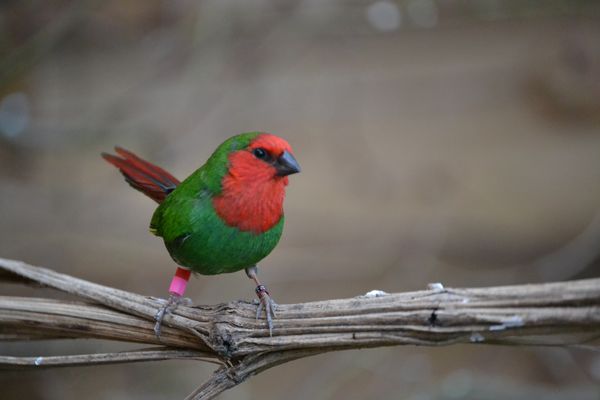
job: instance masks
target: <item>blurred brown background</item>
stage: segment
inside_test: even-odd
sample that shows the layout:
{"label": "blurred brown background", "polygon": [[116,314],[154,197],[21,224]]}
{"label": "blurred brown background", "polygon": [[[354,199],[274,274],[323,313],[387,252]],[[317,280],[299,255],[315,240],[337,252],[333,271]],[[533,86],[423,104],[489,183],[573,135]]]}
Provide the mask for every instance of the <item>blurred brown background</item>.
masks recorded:
{"label": "blurred brown background", "polygon": [[[220,142],[233,134],[257,129],[276,133],[290,140],[304,172],[291,178],[286,205],[287,225],[281,244],[262,264],[262,277],[280,304],[359,295],[373,289],[389,291],[419,290],[438,280],[448,286],[482,286],[562,280],[600,275],[600,2],[568,0],[252,1],[245,0],[49,1],[4,1],[0,3],[0,257],[20,259],[98,282],[150,295],[164,295],[175,266],[160,241],[146,230],[155,204],[130,188],[98,155],[117,143],[166,168],[182,179],[203,163]],[[600,399],[600,355],[580,349],[457,346],[437,349],[406,347],[334,353],[294,362],[262,374],[223,395],[222,399],[532,399]],[[207,378],[213,367],[184,361],[24,372],[0,371],[2,399],[181,399]],[[188,290],[196,304],[253,298],[253,287],[243,273],[195,279]],[[115,350],[129,347],[98,341],[0,344],[2,355],[54,355]],[[32,294],[24,287],[1,285],[0,294]]]}

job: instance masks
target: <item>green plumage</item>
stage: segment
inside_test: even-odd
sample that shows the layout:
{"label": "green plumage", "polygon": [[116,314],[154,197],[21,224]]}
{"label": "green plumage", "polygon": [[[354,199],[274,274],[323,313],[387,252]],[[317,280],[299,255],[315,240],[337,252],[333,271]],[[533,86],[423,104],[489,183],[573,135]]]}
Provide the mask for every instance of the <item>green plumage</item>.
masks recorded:
{"label": "green plumage", "polygon": [[193,173],[170,193],[154,212],[150,226],[151,232],[162,237],[171,256],[177,263],[198,273],[206,275],[235,272],[254,265],[269,254],[279,241],[284,226],[284,217],[268,231],[259,234],[243,231],[225,224],[215,211],[212,198],[220,194],[222,180],[228,170],[228,154],[246,148],[259,133],[253,132],[234,136],[221,144],[204,165]]}

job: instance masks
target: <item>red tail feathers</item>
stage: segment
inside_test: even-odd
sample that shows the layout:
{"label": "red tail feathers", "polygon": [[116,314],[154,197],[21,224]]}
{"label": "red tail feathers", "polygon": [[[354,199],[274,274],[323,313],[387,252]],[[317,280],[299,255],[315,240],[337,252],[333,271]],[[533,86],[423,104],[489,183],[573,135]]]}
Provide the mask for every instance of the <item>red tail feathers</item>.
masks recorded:
{"label": "red tail feathers", "polygon": [[102,157],[107,161],[119,169],[130,186],[143,193],[160,204],[166,197],[166,196],[176,188],[180,181],[161,168],[150,163],[138,157],[134,154],[120,147],[115,147],[115,151],[120,156],[102,153]]}

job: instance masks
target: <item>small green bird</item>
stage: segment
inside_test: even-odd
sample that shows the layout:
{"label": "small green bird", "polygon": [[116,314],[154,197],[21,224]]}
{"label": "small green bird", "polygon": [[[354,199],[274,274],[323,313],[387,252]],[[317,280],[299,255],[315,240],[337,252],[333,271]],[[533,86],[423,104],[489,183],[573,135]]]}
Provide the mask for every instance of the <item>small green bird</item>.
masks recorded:
{"label": "small green bird", "polygon": [[274,249],[281,236],[284,223],[283,203],[289,175],[300,172],[300,168],[287,141],[272,134],[257,132],[250,132],[231,137],[218,147],[205,164],[181,182],[164,170],[119,147],[114,148],[119,156],[103,153],[103,158],[118,168],[128,183],[160,204],[154,213],[150,225],[151,232],[163,238],[166,247],[174,261],[179,264],[169,289],[170,295],[168,302],[157,312],[155,332],[159,337],[163,316],[177,307],[183,297],[191,272],[207,275],[236,272],[245,269],[247,276],[256,283],[256,293],[260,301],[257,311],[257,319],[264,309],[270,333],[272,334],[275,304],[266,288],[258,279],[256,265]]}

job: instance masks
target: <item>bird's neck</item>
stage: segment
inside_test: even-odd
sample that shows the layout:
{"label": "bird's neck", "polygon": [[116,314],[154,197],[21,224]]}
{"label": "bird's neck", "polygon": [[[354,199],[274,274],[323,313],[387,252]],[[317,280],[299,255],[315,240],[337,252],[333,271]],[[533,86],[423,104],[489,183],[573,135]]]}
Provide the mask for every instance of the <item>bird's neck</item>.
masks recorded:
{"label": "bird's neck", "polygon": [[273,172],[268,170],[262,171],[238,170],[227,172],[222,181],[222,192],[213,198],[213,205],[217,214],[224,220],[227,225],[238,228],[242,231],[249,231],[257,234],[265,232],[274,227],[280,220],[283,214],[283,203],[285,195],[285,187],[288,182],[288,177],[273,177]]}

